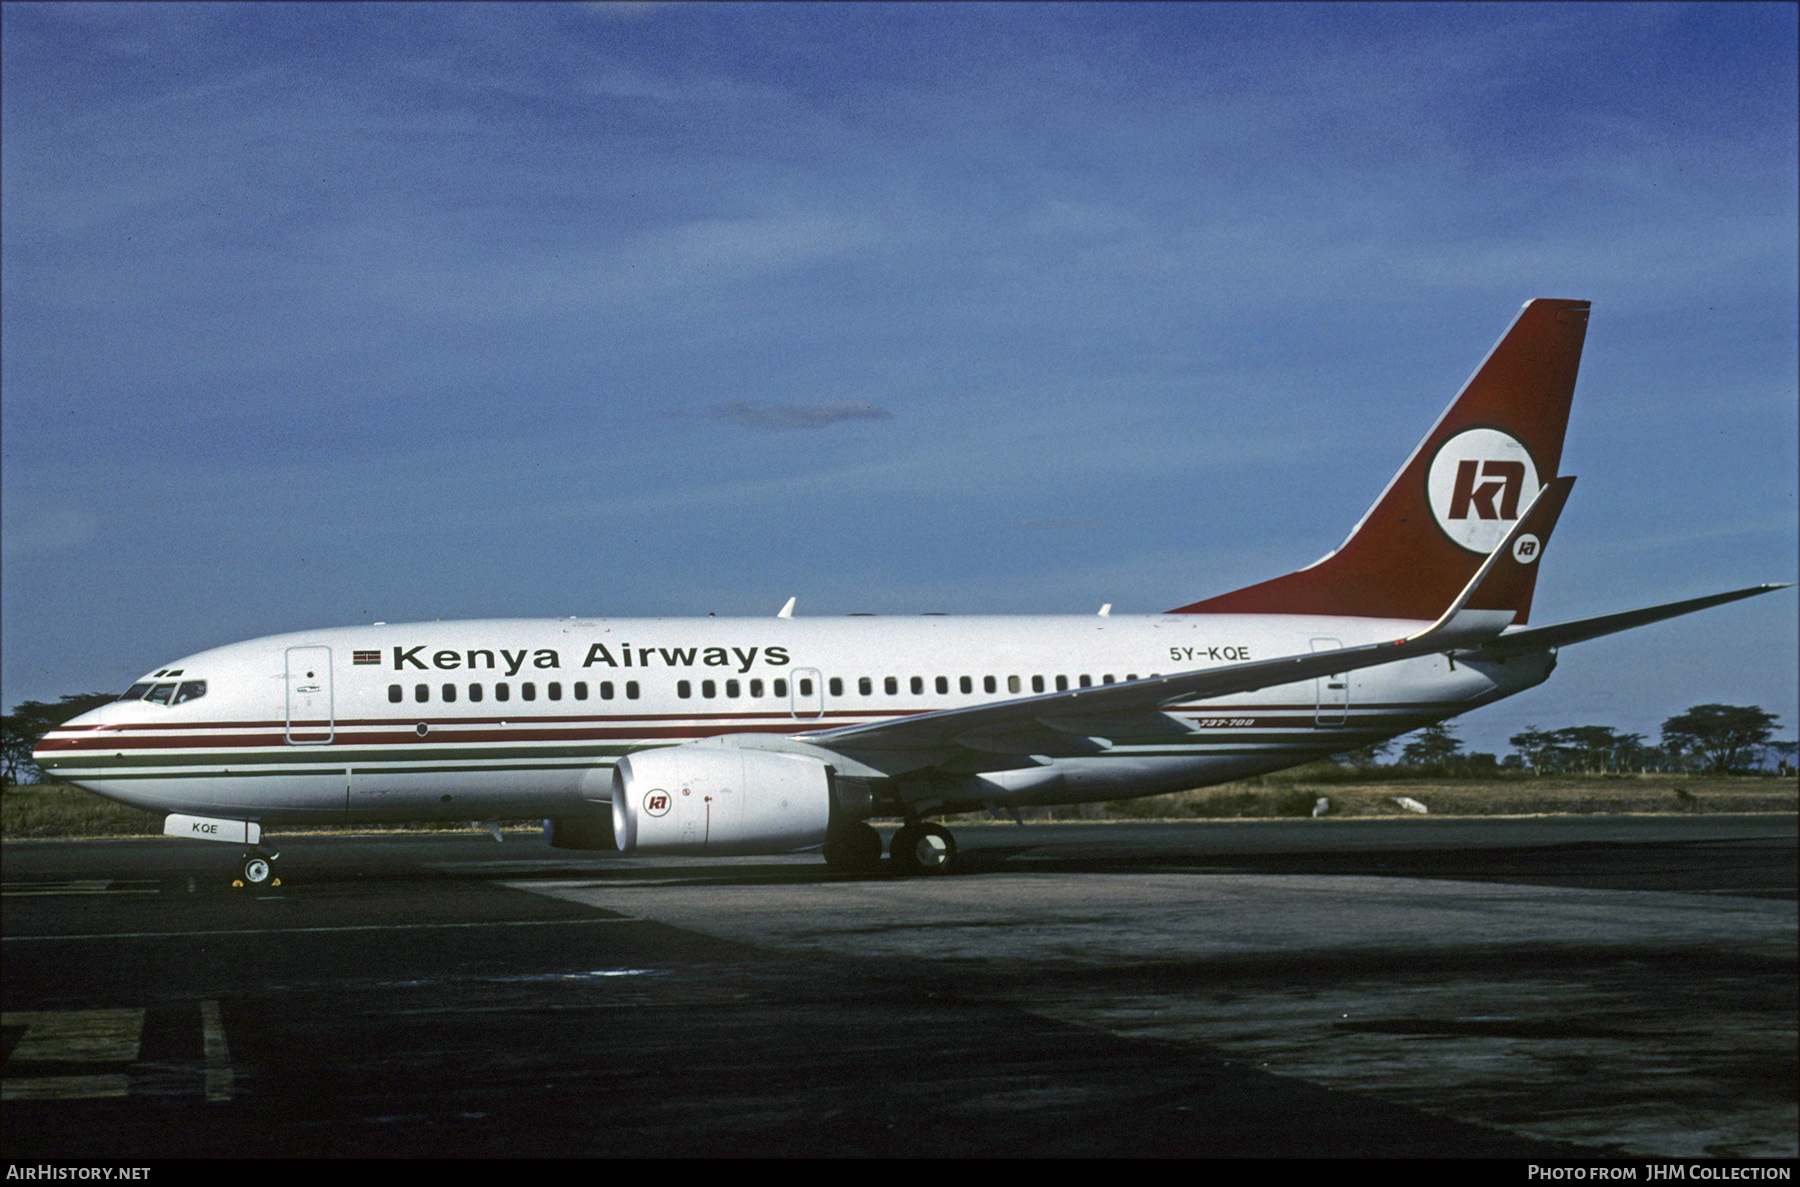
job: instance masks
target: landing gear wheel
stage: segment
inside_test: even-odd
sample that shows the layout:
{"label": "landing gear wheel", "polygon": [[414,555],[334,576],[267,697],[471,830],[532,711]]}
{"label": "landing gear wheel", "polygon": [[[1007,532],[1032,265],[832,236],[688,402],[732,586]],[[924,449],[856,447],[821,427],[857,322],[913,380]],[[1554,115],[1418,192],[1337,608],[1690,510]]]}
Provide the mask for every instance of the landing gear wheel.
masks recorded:
{"label": "landing gear wheel", "polygon": [[956,844],[949,830],[939,825],[926,823],[912,823],[901,828],[894,836],[890,844],[890,858],[895,872],[908,875],[919,874],[941,874],[950,870],[955,862]]}
{"label": "landing gear wheel", "polygon": [[275,860],[276,855],[272,853],[253,853],[245,856],[240,867],[240,878],[235,885],[257,888],[280,886],[280,879],[277,875]]}
{"label": "landing gear wheel", "polygon": [[841,826],[830,833],[824,844],[823,853],[828,866],[835,871],[849,873],[862,873],[871,872],[879,868],[882,855],[882,841],[879,833],[867,823],[859,822]]}

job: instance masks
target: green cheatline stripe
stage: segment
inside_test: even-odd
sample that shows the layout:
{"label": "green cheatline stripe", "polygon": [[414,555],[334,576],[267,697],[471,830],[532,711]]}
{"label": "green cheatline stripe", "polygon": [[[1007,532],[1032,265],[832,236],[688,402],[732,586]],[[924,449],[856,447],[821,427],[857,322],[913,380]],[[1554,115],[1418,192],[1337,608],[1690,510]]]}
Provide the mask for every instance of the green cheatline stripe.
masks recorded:
{"label": "green cheatline stripe", "polygon": [[162,766],[229,766],[235,769],[273,763],[289,766],[301,762],[336,768],[399,761],[468,761],[475,758],[514,759],[545,758],[614,757],[645,748],[646,743],[614,745],[507,747],[484,748],[479,744],[426,748],[408,747],[403,759],[395,749],[375,750],[320,749],[314,753],[290,749],[221,752],[205,751],[166,755],[133,752],[118,756],[83,756],[38,763],[43,769],[57,772]]}
{"label": "green cheatline stripe", "polygon": [[1198,732],[1192,740],[1179,743],[1172,742],[1168,735],[1144,737],[1140,740],[1121,737],[1110,738],[1115,749],[1129,747],[1182,745],[1205,746],[1215,744],[1246,745],[1270,745],[1299,748],[1327,745],[1339,750],[1360,745],[1388,736],[1384,733],[1332,727],[1329,736],[1321,737],[1319,731],[1309,730],[1304,733],[1279,733],[1249,732],[1225,729],[1210,729]]}
{"label": "green cheatline stripe", "polygon": [[125,770],[108,770],[103,772],[59,771],[59,778],[72,782],[112,781],[140,779],[186,779],[264,777],[329,776],[341,780],[347,776],[344,769],[328,769],[314,767],[303,769],[260,769],[253,771],[165,771],[137,772]]}
{"label": "green cheatline stripe", "polygon": [[[316,767],[298,770],[269,769],[220,771],[216,770],[135,772],[131,771],[108,771],[90,776],[81,774],[64,775],[65,778],[95,781],[109,781],[143,779],[188,779],[307,776],[345,778],[348,768],[326,769]],[[456,773],[473,774],[508,771],[609,770],[614,764],[609,762],[598,763],[474,766],[396,767],[362,768],[357,773],[376,775],[423,773]]]}

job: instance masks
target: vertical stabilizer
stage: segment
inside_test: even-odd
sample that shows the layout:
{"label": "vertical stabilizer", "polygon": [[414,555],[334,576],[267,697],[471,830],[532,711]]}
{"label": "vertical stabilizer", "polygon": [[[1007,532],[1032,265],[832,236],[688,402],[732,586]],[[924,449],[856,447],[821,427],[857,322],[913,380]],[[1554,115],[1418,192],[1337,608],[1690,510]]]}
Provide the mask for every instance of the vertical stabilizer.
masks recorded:
{"label": "vertical stabilizer", "polygon": [[[1588,301],[1537,299],[1528,303],[1340,548],[1305,569],[1178,608],[1171,613],[1280,613],[1433,620],[1456,596],[1545,485],[1556,477],[1590,309]],[[1516,589],[1515,622],[1527,621],[1536,565]]]}

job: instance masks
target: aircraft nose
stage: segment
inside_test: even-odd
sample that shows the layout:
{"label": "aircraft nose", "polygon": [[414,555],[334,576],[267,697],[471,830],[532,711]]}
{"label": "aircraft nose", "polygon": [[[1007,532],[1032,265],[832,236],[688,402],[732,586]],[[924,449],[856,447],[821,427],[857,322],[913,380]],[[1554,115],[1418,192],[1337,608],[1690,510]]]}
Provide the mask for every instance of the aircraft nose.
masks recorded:
{"label": "aircraft nose", "polygon": [[31,760],[47,774],[51,772],[57,759],[81,748],[85,737],[108,721],[109,704],[80,714],[48,730],[31,749]]}

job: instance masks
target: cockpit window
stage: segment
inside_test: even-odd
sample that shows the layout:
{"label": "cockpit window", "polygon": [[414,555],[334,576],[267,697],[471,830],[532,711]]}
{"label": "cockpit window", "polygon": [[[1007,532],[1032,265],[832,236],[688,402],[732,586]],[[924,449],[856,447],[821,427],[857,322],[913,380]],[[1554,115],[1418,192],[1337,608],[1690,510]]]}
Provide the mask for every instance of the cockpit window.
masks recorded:
{"label": "cockpit window", "polygon": [[167,705],[176,687],[175,683],[164,683],[155,685],[144,698],[148,702]]}
{"label": "cockpit window", "polygon": [[140,699],[153,686],[148,682],[142,682],[131,685],[118,699],[123,701]]}
{"label": "cockpit window", "polygon": [[185,681],[179,685],[171,703],[177,705],[202,697],[206,694],[207,686],[205,681]]}

